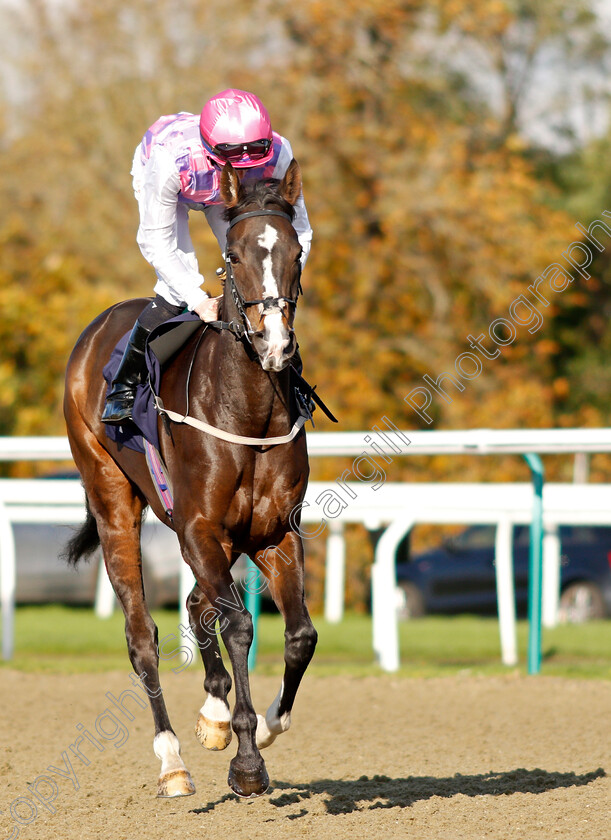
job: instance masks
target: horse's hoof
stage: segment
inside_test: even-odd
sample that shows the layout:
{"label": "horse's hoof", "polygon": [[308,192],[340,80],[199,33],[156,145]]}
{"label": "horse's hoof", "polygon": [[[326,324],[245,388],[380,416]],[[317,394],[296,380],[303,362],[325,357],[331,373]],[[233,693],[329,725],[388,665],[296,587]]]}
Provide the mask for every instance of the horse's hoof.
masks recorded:
{"label": "horse's hoof", "polygon": [[188,770],[176,770],[163,774],[159,779],[157,797],[162,798],[166,798],[191,795],[195,793],[195,787]]}
{"label": "horse's hoof", "polygon": [[195,729],[196,736],[200,742],[206,749],[214,751],[224,750],[230,743],[232,739],[231,721],[213,721],[205,717],[200,712]]}
{"label": "horse's hoof", "polygon": [[231,764],[228,779],[228,785],[237,795],[243,798],[253,798],[263,794],[269,789],[269,777],[263,763],[261,769],[253,771],[237,771]]}

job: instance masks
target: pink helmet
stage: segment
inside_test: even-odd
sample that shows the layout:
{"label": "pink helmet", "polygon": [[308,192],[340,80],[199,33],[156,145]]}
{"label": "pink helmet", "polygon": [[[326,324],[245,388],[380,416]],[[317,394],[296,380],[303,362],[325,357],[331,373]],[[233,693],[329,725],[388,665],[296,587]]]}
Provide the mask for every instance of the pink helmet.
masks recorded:
{"label": "pink helmet", "polygon": [[227,89],[214,96],[205,104],[200,116],[200,131],[204,147],[211,158],[222,166],[229,160],[235,168],[244,168],[262,165],[271,159],[273,152],[273,138],[270,117],[262,103],[254,94],[236,89]]}

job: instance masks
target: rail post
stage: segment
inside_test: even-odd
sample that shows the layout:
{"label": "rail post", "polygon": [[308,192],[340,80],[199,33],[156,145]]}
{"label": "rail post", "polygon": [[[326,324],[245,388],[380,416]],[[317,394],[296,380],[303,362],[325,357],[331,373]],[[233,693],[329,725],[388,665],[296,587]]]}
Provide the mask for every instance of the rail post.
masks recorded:
{"label": "rail post", "polygon": [[2,615],[2,655],[5,660],[13,659],[15,634],[14,629],[16,570],[15,545],[12,524],[3,501],[0,498],[0,600]]}
{"label": "rail post", "polygon": [[542,610],[542,554],[543,532],[543,495],[544,473],[543,464],[539,455],[532,453],[525,453],[524,457],[530,469],[534,492],[533,499],[533,512],[530,530],[529,576],[528,597],[528,609],[529,629],[527,665],[529,674],[539,674],[541,666]]}
{"label": "rail post", "polygon": [[258,620],[260,612],[261,594],[262,588],[261,573],[257,567],[249,557],[247,563],[247,574],[245,580],[245,606],[252,616],[253,630],[253,637],[248,656],[248,670],[253,671],[256,665],[258,642]]}

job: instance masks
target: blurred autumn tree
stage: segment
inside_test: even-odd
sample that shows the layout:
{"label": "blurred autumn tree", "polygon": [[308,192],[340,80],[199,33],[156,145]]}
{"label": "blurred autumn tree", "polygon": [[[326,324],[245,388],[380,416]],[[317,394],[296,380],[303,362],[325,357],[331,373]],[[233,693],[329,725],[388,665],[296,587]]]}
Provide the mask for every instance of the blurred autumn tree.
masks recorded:
{"label": "blurred autumn tree", "polygon": [[[135,245],[137,214],[129,173],[133,152],[145,129],[162,113],[200,108],[205,95],[200,79],[205,74],[208,94],[224,83],[214,70],[223,55],[222,39],[229,36],[230,25],[211,27],[211,9],[187,2],[178,14],[174,3],[137,0],[127,8],[115,1],[102,5],[91,0],[59,6],[38,0],[26,0],[17,7],[1,8],[5,64],[11,68],[9,89],[2,109],[4,129],[0,162],[0,241],[3,247],[0,274],[0,344],[0,434],[57,434],[63,431],[61,408],[65,365],[72,346],[85,325],[103,309],[122,298],[151,294],[153,274]],[[200,221],[199,240],[209,246],[209,274],[218,263],[216,243]]]}
{"label": "blurred autumn tree", "polygon": [[[572,306],[563,307],[556,315],[551,330],[554,339],[561,350],[554,356],[555,380],[564,384],[556,398],[556,414],[559,425],[609,426],[610,415],[611,373],[608,360],[611,352],[611,333],[608,327],[611,316],[611,255],[607,246],[603,252],[591,247],[594,257],[592,264],[587,270],[594,276],[588,280],[581,279],[575,282],[577,288],[572,295]],[[544,160],[539,162],[559,184],[558,203],[565,207],[572,218],[586,220],[597,218],[611,227],[611,220],[602,213],[611,210],[611,135],[608,131],[604,136],[594,139],[581,148],[552,161]],[[602,244],[609,243],[608,237],[600,227],[597,238]],[[604,456],[597,456],[592,460],[600,466],[609,460]],[[601,480],[604,474],[594,469],[592,477]]]}
{"label": "blurred autumn tree", "polygon": [[[296,90],[300,99],[309,206],[321,210],[314,215],[318,236],[308,269],[309,297],[303,340],[306,362],[315,368],[322,393],[334,395],[332,403],[348,428],[370,428],[385,411],[399,426],[410,427],[419,421],[402,398],[427,373],[436,379],[467,347],[466,335],[483,333],[495,318],[507,316],[508,305],[578,236],[573,219],[551,201],[559,186],[541,176],[530,160],[530,142],[521,129],[535,66],[545,52],[563,55],[567,72],[602,47],[595,20],[585,4],[565,3],[450,2],[427,4],[385,3],[383,7],[354,0],[329,8],[325,2],[307,2],[291,7],[285,26],[292,43],[283,112],[288,114]],[[436,401],[435,422],[453,428],[555,425],[554,358],[562,350],[546,329],[558,308],[573,306],[573,291],[545,313],[546,325],[532,337],[524,328],[518,339],[450,404]],[[480,464],[454,459],[405,464],[404,471],[450,476],[477,473]],[[479,65],[460,70],[458,56],[475,56]],[[507,464],[506,479],[522,472],[516,461]],[[489,102],[486,84],[499,93]]]}
{"label": "blurred autumn tree", "polygon": [[[290,139],[304,172],[306,198],[316,237],[304,279],[306,296],[297,320],[308,375],[341,419],[341,429],[370,428],[384,413],[402,428],[419,424],[402,399],[428,372],[434,379],[467,349],[467,334],[480,335],[577,236],[574,216],[563,202],[563,182],[534,155],[533,124],[566,137],[566,103],[553,97],[535,114],[541,67],[548,67],[548,84],[577,68],[595,72],[608,57],[608,46],[588,2],[495,0],[388,0],[383,4],[365,0],[262,0],[227,4],[146,0],[61,3],[27,0],[1,8],[5,91],[0,179],[1,305],[0,430],[2,434],[61,433],[62,373],[69,350],[83,326],[103,308],[119,298],[151,293],[154,276],[135,246],[137,215],[129,174],[133,150],[148,125],[163,113],[199,109],[209,95],[229,85],[255,89],[269,107],[275,127]],[[594,287],[570,289],[544,314],[545,324],[532,336],[524,327],[516,340],[450,403],[435,404],[435,424],[446,428],[548,426],[583,418],[565,398],[580,364],[562,367],[565,334],[552,323],[588,299]],[[481,466],[475,459],[409,463],[409,474],[476,477]],[[196,213],[191,225],[205,276],[213,277],[219,248]],[[499,466],[499,478],[524,476],[513,460]],[[395,476],[408,474],[408,465],[394,464]],[[551,144],[548,157],[560,158]]]}

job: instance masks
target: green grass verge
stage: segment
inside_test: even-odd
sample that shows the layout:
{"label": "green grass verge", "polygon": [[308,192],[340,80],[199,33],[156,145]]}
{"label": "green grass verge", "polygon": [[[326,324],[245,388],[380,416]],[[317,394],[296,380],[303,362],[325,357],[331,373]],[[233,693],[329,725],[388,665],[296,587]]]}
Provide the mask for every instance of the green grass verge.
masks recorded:
{"label": "green grass verge", "polygon": [[[97,619],[92,610],[53,606],[18,608],[16,614],[16,649],[13,661],[3,662],[1,666],[36,672],[76,673],[129,669],[122,616],[118,611],[108,620]],[[462,673],[483,674],[525,673],[528,627],[525,621],[518,622],[519,666],[511,670],[500,664],[498,623],[496,619],[470,616],[444,617],[433,616],[400,625],[401,676],[431,677]],[[569,625],[543,631],[542,675],[611,679],[611,620],[578,625]],[[342,674],[365,675],[382,673],[373,661],[371,617],[349,614],[339,625],[331,625],[318,616],[313,619],[319,633],[319,643],[309,672],[321,675]],[[283,623],[280,616],[263,614],[259,621],[257,673],[281,674],[283,665]],[[159,611],[154,613],[160,639],[178,633],[178,616],[176,611]],[[177,653],[161,665],[164,671],[177,667],[184,659]],[[179,646],[169,639],[163,649],[170,654]]]}

